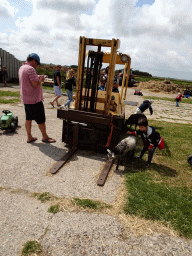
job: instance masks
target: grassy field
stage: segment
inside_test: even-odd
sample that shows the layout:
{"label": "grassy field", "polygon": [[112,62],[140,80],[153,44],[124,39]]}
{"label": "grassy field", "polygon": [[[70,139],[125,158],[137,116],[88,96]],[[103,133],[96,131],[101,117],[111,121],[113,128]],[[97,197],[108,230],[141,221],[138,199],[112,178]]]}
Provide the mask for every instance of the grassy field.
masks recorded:
{"label": "grassy field", "polygon": [[[10,104],[17,103],[21,102],[20,96],[20,92],[6,91],[0,90],[0,104]],[[53,87],[42,86],[43,90],[47,90],[54,91]],[[64,93],[67,91],[63,88],[62,87],[62,92]],[[75,93],[75,90],[74,91]]]}
{"label": "grassy field", "polygon": [[0,89],[0,103],[2,104],[6,104],[17,103],[21,101],[20,98],[20,92],[5,91],[1,91]]}
{"label": "grassy field", "polygon": [[[192,172],[190,165],[187,163],[187,156],[192,154],[192,148],[191,150],[192,140],[191,133],[192,125],[170,123],[164,122],[150,121],[150,125],[154,126],[164,139],[165,141],[165,147],[162,151],[156,150],[152,162],[151,169],[149,170],[144,167],[147,159],[147,154],[139,161],[134,160],[132,164],[129,163],[126,167],[126,175],[127,201],[124,209],[126,213],[142,217],[147,219],[158,220],[164,224],[173,228],[182,236],[192,238]],[[138,154],[142,146],[141,140],[139,138],[139,146],[137,154]]]}
{"label": "grassy field", "polygon": [[[162,97],[150,96],[146,96],[148,97],[143,96],[144,99],[160,100],[170,101],[171,102],[175,102],[175,98]],[[182,101],[180,102],[188,104],[192,104],[192,97],[190,98],[182,98]]]}

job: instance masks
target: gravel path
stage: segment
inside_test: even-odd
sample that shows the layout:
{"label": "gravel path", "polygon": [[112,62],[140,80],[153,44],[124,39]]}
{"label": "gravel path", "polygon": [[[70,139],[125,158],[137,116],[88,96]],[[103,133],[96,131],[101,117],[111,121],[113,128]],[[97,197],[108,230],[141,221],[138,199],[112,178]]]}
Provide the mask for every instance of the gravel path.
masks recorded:
{"label": "gravel path", "polygon": [[0,216],[1,222],[0,251],[0,255],[5,256],[17,256],[22,249],[22,245],[27,241],[32,240],[38,240],[44,247],[44,255],[65,256],[95,255],[104,256],[114,255],[118,256],[125,255],[135,256],[140,255],[144,256],[153,255],[157,256],[168,255],[180,256],[185,255],[192,255],[192,242],[184,239],[172,237],[164,234],[157,233],[151,236],[141,235],[143,236],[137,236],[126,231],[123,224],[115,217],[104,214],[80,212],[60,212],[54,215],[47,212],[48,207],[48,203],[41,203],[34,199],[23,193],[15,193],[3,190],[0,194],[1,202],[1,207]]}
{"label": "gravel path", "polygon": [[[62,121],[56,118],[56,109],[52,109],[49,104],[54,95],[48,93],[44,93],[44,100],[47,122],[47,129],[49,136],[57,140],[56,143],[48,145],[41,142],[41,135],[35,122],[32,129],[33,136],[37,136],[38,140],[32,144],[26,144],[25,121],[24,109],[22,104],[4,105],[0,105],[0,112],[5,108],[10,110],[19,117],[19,126],[15,133],[11,134],[7,132],[0,131],[1,146],[0,150],[1,168],[0,191],[0,224],[1,228],[0,243],[0,255],[6,256],[19,255],[25,242],[36,239],[43,245],[44,249],[43,255],[51,255],[55,256],[66,255],[160,255],[192,255],[192,241],[176,237],[172,235],[171,231],[164,232],[154,228],[152,223],[145,227],[152,230],[150,234],[146,235],[144,231],[139,236],[134,228],[134,221],[127,229],[126,221],[123,221],[118,215],[111,212],[105,213],[98,213],[84,212],[81,210],[70,210],[64,209],[55,215],[47,212],[50,203],[42,203],[30,195],[35,192],[49,192],[55,196],[70,199],[74,197],[84,198],[88,198],[101,201],[116,206],[120,189],[124,183],[123,170],[115,172],[113,167],[111,171],[104,187],[100,187],[96,185],[101,169],[106,160],[106,156],[92,152],[87,152],[82,150],[78,150],[67,164],[54,176],[49,173],[49,168],[68,150],[61,141]],[[172,112],[180,122],[192,123],[187,114],[192,110],[190,106],[181,104],[181,107],[176,109],[170,103],[158,101],[154,101],[153,106],[154,112],[154,116],[146,115],[150,118],[162,116],[162,110],[160,113],[160,106],[166,110],[169,109],[170,114],[165,115],[165,119],[174,120],[170,118]],[[129,87],[127,101],[137,101],[139,106],[143,99],[141,97],[133,95],[134,89]],[[137,106],[126,105],[126,112],[127,116],[135,112]],[[64,95],[61,100],[63,102],[67,99]],[[179,119],[180,115],[185,115],[186,112],[186,117]],[[151,95],[148,91],[145,96]]]}

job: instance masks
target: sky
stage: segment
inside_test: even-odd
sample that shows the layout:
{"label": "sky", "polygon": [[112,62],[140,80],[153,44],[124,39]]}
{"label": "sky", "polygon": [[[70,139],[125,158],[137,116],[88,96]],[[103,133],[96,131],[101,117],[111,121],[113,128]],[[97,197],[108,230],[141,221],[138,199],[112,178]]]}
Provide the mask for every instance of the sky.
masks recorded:
{"label": "sky", "polygon": [[109,39],[115,38],[120,40],[120,45],[119,52],[129,54],[131,58],[131,69],[147,72],[154,76],[175,78],[180,79],[192,80],[192,0],[0,0],[0,47],[14,55],[18,59],[22,61],[26,60],[28,54],[34,52],[39,55],[42,63],[68,65],[78,65],[79,37],[84,36],[88,38]]}

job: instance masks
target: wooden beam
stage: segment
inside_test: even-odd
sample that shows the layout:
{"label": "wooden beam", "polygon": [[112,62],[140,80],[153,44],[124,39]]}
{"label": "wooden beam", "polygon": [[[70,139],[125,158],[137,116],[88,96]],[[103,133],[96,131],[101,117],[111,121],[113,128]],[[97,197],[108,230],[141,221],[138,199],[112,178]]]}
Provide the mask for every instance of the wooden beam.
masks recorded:
{"label": "wooden beam", "polygon": [[86,43],[86,38],[84,37],[80,37],[79,42],[79,49],[78,66],[77,74],[76,91],[76,96],[75,109],[78,110],[80,105],[81,99],[82,88],[83,84],[84,70],[85,56],[86,46],[85,41]]}
{"label": "wooden beam", "polygon": [[123,77],[121,89],[120,96],[121,101],[122,99],[123,93],[125,85],[125,79],[127,71],[128,63],[126,63],[124,68]]}
{"label": "wooden beam", "polygon": [[110,106],[111,97],[113,84],[114,76],[115,65],[116,63],[117,49],[119,44],[119,40],[112,39],[111,56],[109,65],[108,74],[107,84],[106,93],[105,103],[105,107],[104,112],[105,110],[105,115],[107,115],[109,114]]}
{"label": "wooden beam", "polygon": [[114,159],[108,159],[104,166],[102,171],[97,182],[97,185],[102,186],[104,185],[110,171],[114,161]]}
{"label": "wooden beam", "polygon": [[127,66],[127,73],[128,71],[127,76],[125,88],[124,96],[123,100],[127,99],[126,98],[128,84],[129,78],[130,69],[131,63],[131,57],[130,59]]}
{"label": "wooden beam", "polygon": [[[113,43],[112,41],[114,40],[108,40],[96,39],[86,38],[86,45],[96,46],[100,45],[104,47],[112,47]],[[116,40],[117,46],[116,44],[117,50],[120,46],[120,40]]]}

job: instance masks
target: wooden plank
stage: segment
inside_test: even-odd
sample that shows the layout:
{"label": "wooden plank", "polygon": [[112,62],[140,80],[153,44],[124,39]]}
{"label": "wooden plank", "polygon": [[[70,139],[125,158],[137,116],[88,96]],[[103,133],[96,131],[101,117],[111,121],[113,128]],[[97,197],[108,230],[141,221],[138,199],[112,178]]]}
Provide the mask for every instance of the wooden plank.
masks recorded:
{"label": "wooden plank", "polygon": [[107,162],[106,162],[104,167],[101,173],[97,182],[97,185],[102,186],[104,185],[110,171],[114,161],[113,157],[112,159],[108,159]]}
{"label": "wooden plank", "polygon": [[122,100],[124,88],[125,86],[125,79],[127,71],[128,63],[126,63],[124,67],[123,77],[121,89],[120,98]]}
{"label": "wooden plank", "polygon": [[[103,58],[103,63],[110,63],[110,58],[111,56],[110,55],[112,54],[108,53],[110,54],[104,53]],[[116,60],[116,64],[123,65],[125,65],[125,63],[121,61],[121,58],[119,54],[117,54]]]}
{"label": "wooden plank", "polygon": [[127,77],[126,82],[124,95],[123,100],[127,99],[126,98],[128,84],[129,78],[130,69],[131,63],[131,58],[130,58],[128,63],[127,70]]}
{"label": "wooden plank", "polygon": [[76,151],[77,149],[77,147],[72,147],[60,160],[56,162],[50,170],[50,173],[54,174],[63,166]]}
{"label": "wooden plank", "polygon": [[67,110],[58,109],[57,112],[57,117],[63,119],[76,122],[83,123],[97,124],[101,124],[109,126],[111,121],[110,117],[101,115],[101,114],[94,113],[82,111],[74,110],[70,110],[72,109],[65,111]]}
{"label": "wooden plank", "polygon": [[83,81],[84,73],[85,54],[86,48],[85,41],[86,43],[86,38],[84,37],[80,37],[79,42],[79,49],[78,66],[77,75],[76,92],[76,96],[75,109],[78,111],[81,100],[81,94]]}
{"label": "wooden plank", "polygon": [[100,45],[104,47],[111,47],[112,43],[112,40],[108,40],[96,39],[86,38],[86,45],[89,45],[96,46]]}
{"label": "wooden plank", "polygon": [[111,56],[111,57],[109,65],[108,73],[107,86],[106,91],[105,108],[105,114],[108,115],[109,113],[110,104],[111,98],[112,89],[113,85],[114,73],[116,61],[117,51],[117,46],[119,45],[117,41],[119,40],[112,39]]}

